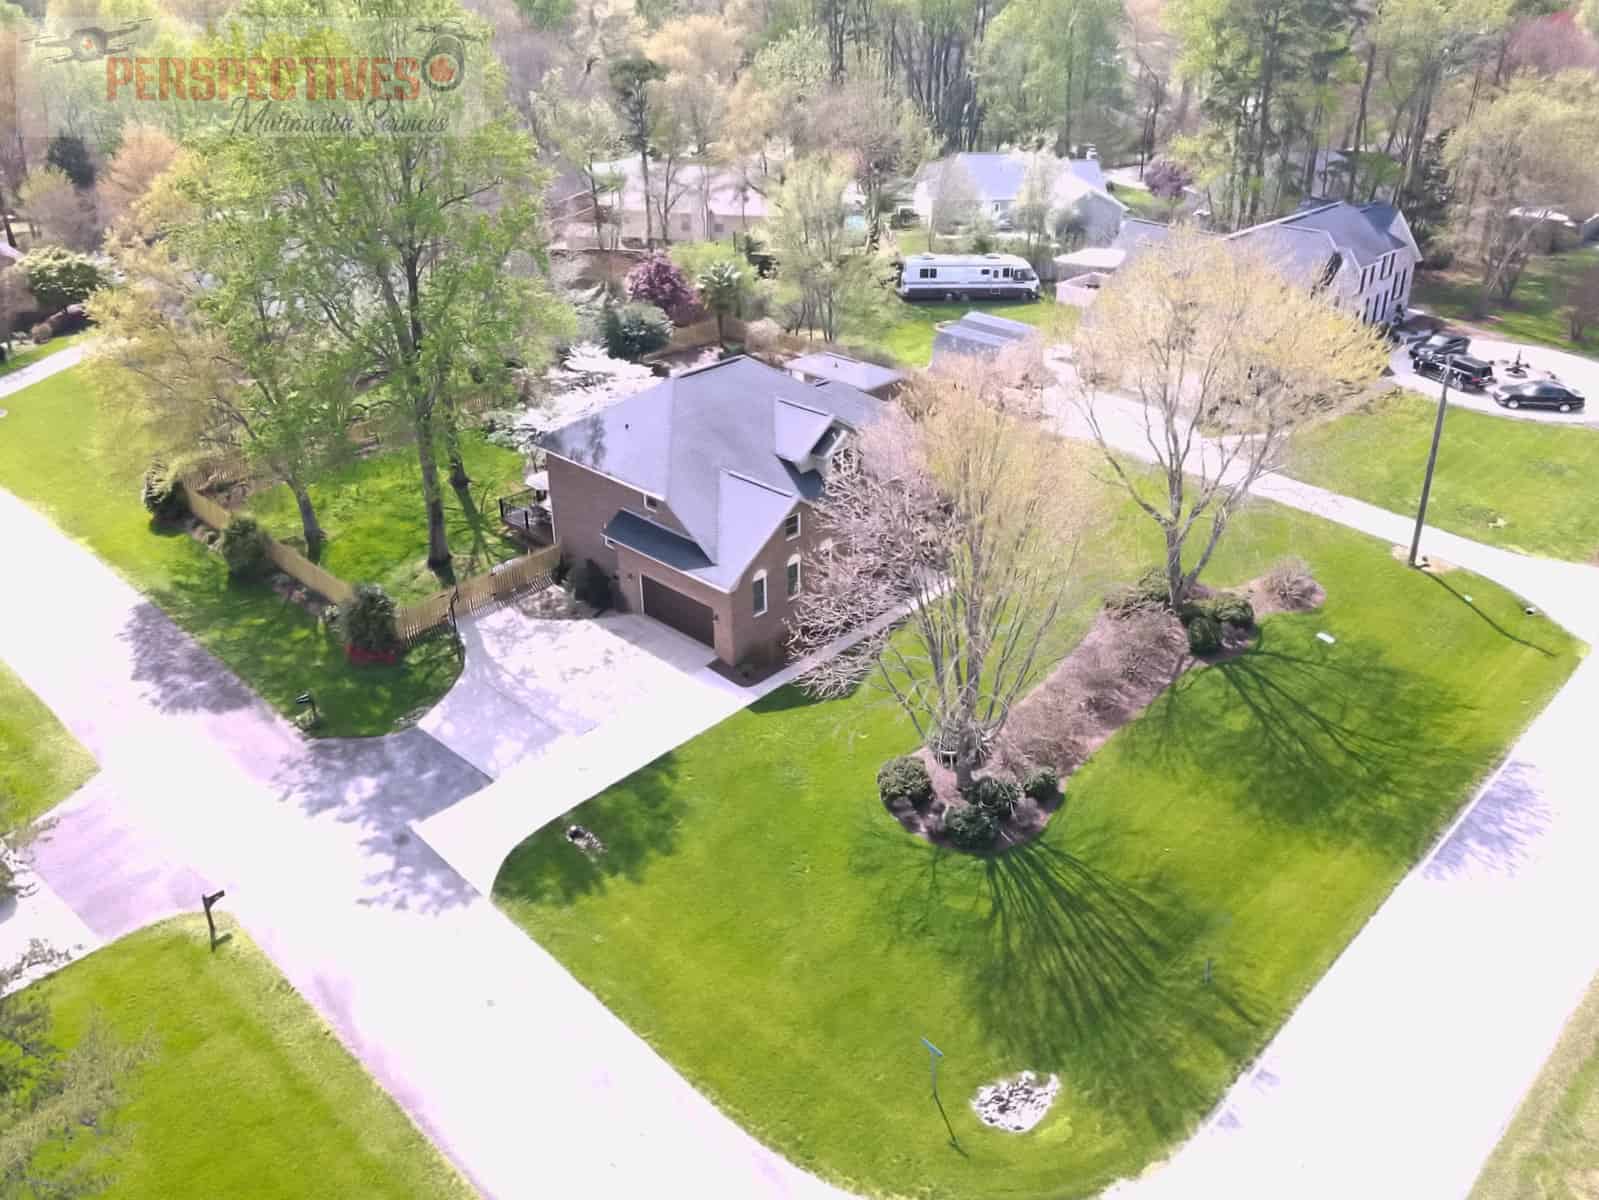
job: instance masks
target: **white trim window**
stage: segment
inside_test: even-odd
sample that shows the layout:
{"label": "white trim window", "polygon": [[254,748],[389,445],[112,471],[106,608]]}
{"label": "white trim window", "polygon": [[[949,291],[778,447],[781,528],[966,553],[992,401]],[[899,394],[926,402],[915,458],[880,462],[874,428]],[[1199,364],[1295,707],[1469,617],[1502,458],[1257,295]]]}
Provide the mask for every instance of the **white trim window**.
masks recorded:
{"label": "white trim window", "polygon": [[643,500],[643,506],[646,511],[651,513],[659,511],[660,506],[660,502],[657,498],[646,493],[641,493]]}
{"label": "white trim window", "polygon": [[615,543],[609,536],[602,534],[602,541],[606,549],[613,550],[617,547]]}
{"label": "white trim window", "polygon": [[801,513],[797,508],[786,516],[784,524],[784,532],[785,540],[793,540],[799,537],[801,532]]}
{"label": "white trim window", "polygon": [[801,590],[802,582],[801,556],[796,553],[787,559],[785,571],[786,596],[791,599],[799,595]]}
{"label": "white trim window", "polygon": [[767,576],[766,570],[760,570],[752,577],[751,592],[753,615],[757,617],[766,614],[768,607]]}

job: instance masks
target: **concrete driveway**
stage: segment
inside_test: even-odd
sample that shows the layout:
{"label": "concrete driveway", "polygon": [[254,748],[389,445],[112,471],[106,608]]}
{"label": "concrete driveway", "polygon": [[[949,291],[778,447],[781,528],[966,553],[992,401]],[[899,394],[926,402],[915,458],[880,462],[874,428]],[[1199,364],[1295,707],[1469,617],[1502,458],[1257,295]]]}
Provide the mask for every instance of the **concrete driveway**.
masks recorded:
{"label": "concrete driveway", "polygon": [[[1513,381],[1503,369],[1520,355],[1522,362],[1539,371],[1550,372],[1589,398],[1590,404],[1584,411],[1568,414],[1545,410],[1510,410],[1499,406],[1489,395],[1451,388],[1450,405],[1509,419],[1599,427],[1599,362],[1547,347],[1509,342],[1473,335],[1469,354],[1493,363],[1497,378],[1502,382]],[[1391,364],[1396,381],[1409,390],[1437,399],[1443,389],[1440,382],[1417,373],[1412,369],[1407,349],[1399,348],[1392,357]]]}
{"label": "concrete driveway", "polygon": [[461,678],[442,701],[419,721],[420,727],[491,778],[498,778],[521,759],[545,753],[563,738],[582,737],[622,714],[692,710],[725,693],[725,681],[707,670],[715,651],[641,614],[615,614],[593,619],[543,619],[512,605],[461,622],[467,660]]}

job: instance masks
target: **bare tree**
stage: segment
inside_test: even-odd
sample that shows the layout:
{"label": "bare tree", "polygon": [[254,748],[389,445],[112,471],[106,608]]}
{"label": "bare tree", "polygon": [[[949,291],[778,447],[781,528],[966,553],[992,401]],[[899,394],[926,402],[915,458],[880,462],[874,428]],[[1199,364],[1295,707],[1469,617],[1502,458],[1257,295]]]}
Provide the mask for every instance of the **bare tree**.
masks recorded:
{"label": "bare tree", "polygon": [[952,156],[931,168],[928,227],[929,249],[933,248],[936,236],[941,233],[951,233],[957,225],[972,222],[979,213],[980,199],[975,182],[957,157]]}
{"label": "bare tree", "polygon": [[1035,680],[1044,643],[1062,609],[1074,576],[1074,547],[1084,511],[1061,442],[1040,435],[1017,398],[1037,395],[1026,384],[1026,363],[968,360],[951,371],[919,378],[905,393],[906,406],[890,408],[841,453],[816,508],[833,546],[810,564],[791,630],[796,649],[819,650],[882,615],[907,609],[904,625],[870,634],[848,651],[830,658],[808,676],[806,686],[815,694],[833,697],[868,681],[897,701],[929,746],[952,766],[963,788],[990,751],[1019,695]]}
{"label": "bare tree", "polygon": [[1377,332],[1300,280],[1290,279],[1255,254],[1189,230],[1180,230],[1120,271],[1089,311],[1076,338],[1076,369],[1066,381],[1117,481],[1163,533],[1169,597],[1175,607],[1184,601],[1258,477],[1281,466],[1295,431],[1336,411],[1387,364],[1387,349]]}

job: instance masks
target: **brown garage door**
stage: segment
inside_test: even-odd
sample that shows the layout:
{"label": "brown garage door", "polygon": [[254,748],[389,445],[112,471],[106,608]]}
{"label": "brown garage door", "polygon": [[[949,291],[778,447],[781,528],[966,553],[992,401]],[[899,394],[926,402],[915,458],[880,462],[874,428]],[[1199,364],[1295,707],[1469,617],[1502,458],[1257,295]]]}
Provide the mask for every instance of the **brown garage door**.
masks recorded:
{"label": "brown garage door", "polygon": [[710,607],[645,576],[642,581],[643,608],[646,614],[709,646],[714,646],[713,615]]}

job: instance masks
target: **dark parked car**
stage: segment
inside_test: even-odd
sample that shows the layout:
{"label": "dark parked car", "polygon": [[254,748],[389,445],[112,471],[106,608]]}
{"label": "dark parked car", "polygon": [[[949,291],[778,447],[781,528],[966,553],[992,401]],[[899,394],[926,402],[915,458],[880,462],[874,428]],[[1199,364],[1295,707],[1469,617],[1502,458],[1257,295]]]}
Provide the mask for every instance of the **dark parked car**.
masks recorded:
{"label": "dark parked car", "polygon": [[1518,383],[1494,390],[1494,398],[1500,405],[1513,409],[1524,408],[1547,408],[1562,412],[1581,411],[1585,406],[1585,397],[1567,385],[1556,380]]}
{"label": "dark parked car", "polygon": [[1492,364],[1463,354],[1447,355],[1429,355],[1416,360],[1415,367],[1419,373],[1442,379],[1447,373],[1451,386],[1474,390],[1486,390],[1495,380]]}
{"label": "dark parked car", "polygon": [[1463,354],[1469,351],[1470,341],[1469,336],[1441,333],[1429,335],[1411,344],[1408,352],[1414,364],[1425,358]]}

